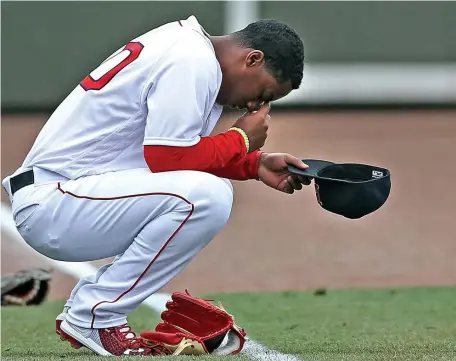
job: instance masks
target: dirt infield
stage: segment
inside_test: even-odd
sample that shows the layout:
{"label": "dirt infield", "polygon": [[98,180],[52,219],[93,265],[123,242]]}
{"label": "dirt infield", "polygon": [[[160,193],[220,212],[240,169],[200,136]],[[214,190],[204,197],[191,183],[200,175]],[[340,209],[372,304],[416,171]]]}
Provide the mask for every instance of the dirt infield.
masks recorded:
{"label": "dirt infield", "polygon": [[[285,290],[303,290],[321,287],[335,288],[356,287],[389,287],[419,285],[456,285],[456,239],[454,228],[456,217],[456,202],[454,157],[456,153],[456,112],[390,112],[278,113],[273,110],[268,143],[264,150],[289,152],[300,157],[319,158],[340,162],[356,162],[376,164],[390,169],[392,173],[392,192],[386,205],[377,212],[359,220],[353,221],[329,213],[318,207],[312,186],[292,196],[278,193],[255,181],[235,182],[235,200],[232,216],[224,230],[196,258],[187,269],[166,287],[165,291],[188,289],[194,292]],[[2,121],[2,177],[11,172],[19,165],[47,116],[3,116]],[[1,271],[8,272],[41,264],[34,251],[22,249],[2,232]],[[56,273],[50,298],[65,298],[76,281],[67,276]],[[228,115],[217,130],[225,129],[234,118]],[[2,190],[2,201],[6,200]]]}

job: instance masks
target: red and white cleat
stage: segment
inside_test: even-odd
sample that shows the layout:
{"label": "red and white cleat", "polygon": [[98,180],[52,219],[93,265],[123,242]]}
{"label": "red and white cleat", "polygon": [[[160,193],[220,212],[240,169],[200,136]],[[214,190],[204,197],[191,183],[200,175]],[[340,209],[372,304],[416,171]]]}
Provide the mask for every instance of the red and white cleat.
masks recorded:
{"label": "red and white cleat", "polygon": [[59,314],[56,318],[56,334],[59,335],[61,340],[70,342],[71,346],[72,347],[76,349],[83,347],[83,345],[75,339],[61,332],[61,324],[66,318],[67,313],[69,308],[65,307],[62,313]]}
{"label": "red and white cleat", "polygon": [[127,324],[115,327],[100,329],[96,329],[84,328],[71,324],[65,319],[60,326],[60,334],[66,339],[71,338],[100,355],[105,356],[120,356],[124,355],[139,356],[168,355],[172,353],[167,347],[160,343],[145,345],[135,334]]}

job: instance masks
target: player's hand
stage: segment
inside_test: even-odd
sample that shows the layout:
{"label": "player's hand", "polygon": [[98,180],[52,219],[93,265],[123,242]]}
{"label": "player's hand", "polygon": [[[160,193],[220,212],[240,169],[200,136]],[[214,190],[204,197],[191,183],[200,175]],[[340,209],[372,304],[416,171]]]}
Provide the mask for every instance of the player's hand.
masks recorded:
{"label": "player's hand", "polygon": [[261,155],[258,172],[258,176],[261,181],[268,186],[282,192],[290,194],[294,193],[295,190],[301,190],[303,185],[310,185],[312,179],[310,178],[293,174],[288,171],[288,165],[293,165],[301,169],[306,169],[309,167],[299,159],[289,154],[283,153],[264,153]]}
{"label": "player's hand", "polygon": [[245,131],[249,139],[249,152],[259,149],[263,146],[266,140],[270,117],[269,115],[270,107],[269,103],[264,103],[258,111],[245,113],[242,117],[239,118],[233,126],[240,128]]}

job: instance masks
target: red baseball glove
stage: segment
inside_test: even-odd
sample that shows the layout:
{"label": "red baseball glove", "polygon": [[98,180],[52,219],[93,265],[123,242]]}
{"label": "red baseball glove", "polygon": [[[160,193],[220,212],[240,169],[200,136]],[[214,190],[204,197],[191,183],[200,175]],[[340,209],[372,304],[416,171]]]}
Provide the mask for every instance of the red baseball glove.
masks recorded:
{"label": "red baseball glove", "polygon": [[140,335],[142,343],[146,346],[152,346],[158,343],[164,345],[174,355],[193,355],[212,354],[221,355],[236,354],[242,350],[246,334],[244,330],[235,324],[234,317],[225,310],[220,302],[217,307],[208,300],[193,297],[186,289],[185,293],[179,292],[172,293],[172,301],[167,302],[165,311],[161,315],[162,322],[157,325],[154,331],[143,331]]}

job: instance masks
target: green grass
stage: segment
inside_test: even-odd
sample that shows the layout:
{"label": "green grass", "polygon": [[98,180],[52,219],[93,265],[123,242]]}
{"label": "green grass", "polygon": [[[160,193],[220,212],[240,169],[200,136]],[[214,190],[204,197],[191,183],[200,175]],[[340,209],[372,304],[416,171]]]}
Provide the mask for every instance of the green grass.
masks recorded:
{"label": "green grass", "polygon": [[[309,292],[261,293],[253,294],[226,294],[204,295],[221,301],[230,313],[234,314],[239,325],[245,328],[251,338],[281,352],[297,355],[303,360],[348,360],[352,361],[389,360],[411,361],[456,360],[456,288],[408,288],[393,290],[352,290],[328,291],[326,295],[316,296]],[[24,308],[2,307],[2,346],[2,360],[79,360],[84,361],[101,359],[87,350],[74,350],[58,339],[54,332],[54,318],[61,310],[63,303],[50,302],[41,306]],[[129,320],[135,330],[152,329],[159,320],[149,309],[142,307],[130,315]],[[196,358],[186,357],[185,360],[226,360],[226,357],[210,357]],[[232,360],[247,360],[246,355],[228,358]]]}

